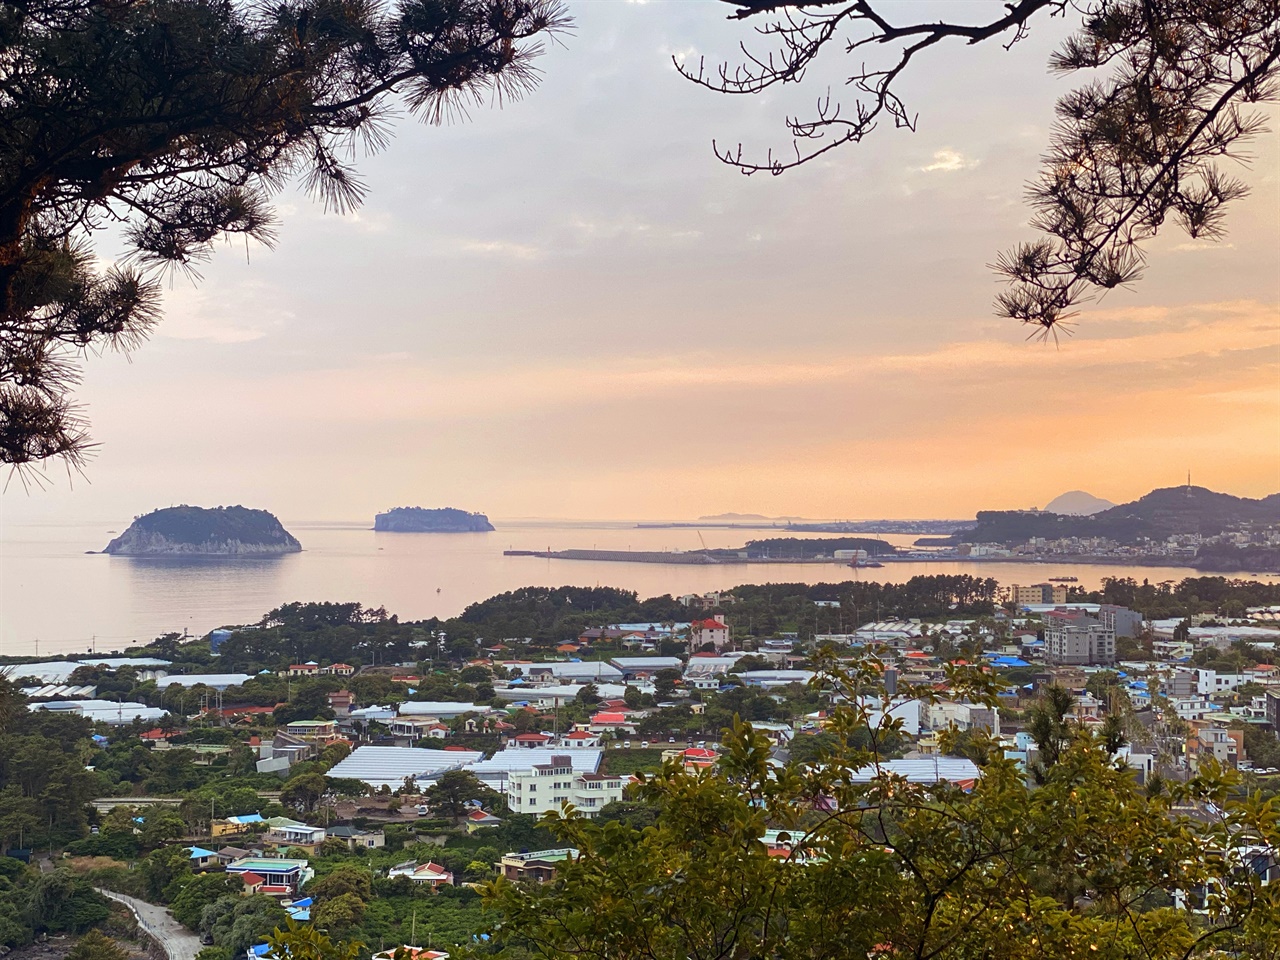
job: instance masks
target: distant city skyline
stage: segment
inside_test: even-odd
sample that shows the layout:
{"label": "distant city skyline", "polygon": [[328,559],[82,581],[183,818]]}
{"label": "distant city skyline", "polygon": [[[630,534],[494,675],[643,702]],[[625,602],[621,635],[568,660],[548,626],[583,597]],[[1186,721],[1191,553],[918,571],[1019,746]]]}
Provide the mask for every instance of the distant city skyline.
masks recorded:
{"label": "distant city skyline", "polygon": [[1152,244],[1145,279],[1087,307],[1059,347],[1025,342],[1025,330],[991,315],[997,284],[985,264],[1030,233],[1021,194],[1047,141],[1055,98],[1081,80],[1049,76],[1044,65],[1064,26],[1049,19],[1010,51],[942,45],[916,76],[917,133],[887,129],[784,177],[744,177],[713,159],[709,141],[785,146],[781,119],[847,66],[836,56],[804,86],[757,98],[717,97],[677,77],[669,58],[730,56],[745,32],[720,3],[574,4],[577,31],[540,61],[546,80],[528,100],[440,129],[400,119],[389,148],[360,164],[370,195],[360,212],[337,217],[291,189],[280,197],[283,217],[276,250],[221,249],[196,288],[180,275],[166,285],[166,321],[134,356],[89,359],[81,391],[99,448],[82,479],[51,468],[49,486],[28,492],[12,477],[0,503],[2,523],[128,518],[172,503],[248,505],[291,519],[363,519],[392,505],[455,506],[499,517],[683,519],[728,511],[813,517],[969,517],[978,509],[1025,509],[1077,488],[1118,503],[1182,482],[1189,464],[1198,485],[1247,497],[1280,491],[1280,146],[1273,134],[1255,141],[1251,165],[1231,168],[1253,191],[1230,208],[1225,242],[1194,242],[1171,226]]}

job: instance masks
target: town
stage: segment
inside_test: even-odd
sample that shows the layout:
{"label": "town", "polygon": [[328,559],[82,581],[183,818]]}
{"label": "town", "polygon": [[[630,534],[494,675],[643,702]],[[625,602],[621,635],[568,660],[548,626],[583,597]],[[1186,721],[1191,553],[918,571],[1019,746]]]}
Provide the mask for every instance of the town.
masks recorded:
{"label": "town", "polygon": [[[272,931],[291,921],[361,941],[375,957],[406,946],[438,960],[479,934],[491,919],[480,892],[498,876],[514,884],[544,884],[580,855],[541,819],[571,809],[584,819],[644,824],[656,815],[640,798],[639,782],[667,770],[714,773],[737,720],[747,721],[777,769],[815,764],[837,739],[841,706],[854,703],[862,720],[850,741],[874,746],[864,773],[971,791],[994,755],[1009,760],[1029,783],[1059,747],[1036,722],[1052,701],[1059,730],[1094,733],[1138,786],[1191,781],[1209,769],[1227,769],[1272,796],[1280,791],[1280,668],[1272,663],[1280,633],[1280,587],[1205,577],[1154,586],[1116,579],[1094,593],[1061,583],[1001,586],[967,577],[922,577],[905,584],[774,585],[646,601],[620,590],[528,588],[474,605],[456,621],[409,624],[353,604],[294,604],[269,613],[260,623],[185,639],[174,634],[122,654],[6,664],[0,842],[14,884],[61,884],[59,896],[84,901],[76,913],[0,915],[0,942],[16,947],[36,935],[100,921],[108,914],[94,888],[137,909],[165,905],[177,922],[170,934],[208,960],[260,956]],[[856,665],[876,682],[853,696],[829,679]],[[993,681],[991,696],[970,696],[965,669]],[[636,620],[599,616],[592,609],[663,613]],[[1280,864],[1271,854],[1259,868],[1265,881],[1280,879]]]}

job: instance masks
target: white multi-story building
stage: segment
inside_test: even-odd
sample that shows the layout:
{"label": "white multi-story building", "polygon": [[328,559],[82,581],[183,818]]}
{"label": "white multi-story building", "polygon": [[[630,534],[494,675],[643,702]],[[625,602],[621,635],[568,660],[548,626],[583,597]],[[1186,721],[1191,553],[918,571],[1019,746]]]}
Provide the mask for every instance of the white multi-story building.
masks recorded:
{"label": "white multi-story building", "polygon": [[529,771],[512,771],[508,776],[506,786],[506,798],[512,812],[538,816],[550,812],[560,810],[563,804],[569,803],[586,816],[593,817],[608,803],[622,800],[627,778],[595,773],[574,773],[571,756],[555,755],[546,764],[535,764]]}

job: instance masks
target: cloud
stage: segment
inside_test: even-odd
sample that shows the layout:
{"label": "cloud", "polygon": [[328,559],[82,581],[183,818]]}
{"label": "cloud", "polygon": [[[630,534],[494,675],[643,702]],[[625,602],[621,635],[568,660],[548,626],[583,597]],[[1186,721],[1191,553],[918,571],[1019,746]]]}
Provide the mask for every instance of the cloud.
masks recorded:
{"label": "cloud", "polygon": [[951,172],[974,168],[980,162],[976,159],[970,158],[955,150],[949,148],[945,148],[934,152],[933,157],[933,162],[918,169],[922,172]]}
{"label": "cloud", "polygon": [[259,340],[292,321],[296,314],[280,305],[282,294],[263,281],[249,280],[234,285],[224,286],[207,283],[198,288],[179,282],[166,292],[164,299],[164,318],[157,330],[157,337],[185,341],[202,341],[219,344],[239,344]]}
{"label": "cloud", "polygon": [[1194,240],[1175,245],[1171,249],[1177,252],[1188,252],[1208,250],[1232,250],[1236,248],[1234,243],[1226,243],[1202,240]]}
{"label": "cloud", "polygon": [[545,255],[545,251],[536,246],[505,241],[488,241],[468,240],[460,243],[457,248],[470,253],[505,257],[522,260],[533,260],[540,259]]}

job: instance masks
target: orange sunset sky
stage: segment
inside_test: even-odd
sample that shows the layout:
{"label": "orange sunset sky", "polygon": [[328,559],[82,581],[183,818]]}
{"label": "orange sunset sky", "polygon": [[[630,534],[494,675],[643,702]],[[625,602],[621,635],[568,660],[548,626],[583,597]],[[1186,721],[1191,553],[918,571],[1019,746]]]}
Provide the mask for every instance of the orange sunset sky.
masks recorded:
{"label": "orange sunset sky", "polygon": [[1084,309],[1072,336],[1046,346],[991,313],[997,283],[987,266],[1000,250],[1030,236],[1021,194],[1047,141],[1053,102],[1074,81],[1048,75],[1044,65],[1064,26],[1050,21],[1011,51],[949,47],[923,63],[904,89],[920,116],[917,132],[886,130],[782,177],[744,177],[714,160],[709,141],[786,144],[781,119],[841,77],[838,54],[802,88],[753,99],[719,97],[679,79],[669,59],[730,54],[745,29],[725,21],[723,3],[571,3],[578,30],[541,60],[545,83],[526,101],[441,129],[402,119],[389,149],[363,163],[371,195],[357,215],[332,216],[299,192],[285,191],[278,248],[220,252],[197,287],[178,276],[167,287],[167,321],[135,356],[91,359],[82,391],[100,447],[85,476],[25,491],[12,481],[2,503],[8,521],[127,517],[173,503],[255,505],[290,519],[363,519],[392,505],[457,506],[498,516],[684,518],[725,511],[828,517],[968,517],[978,509],[1041,506],[1062,491],[1081,488],[1116,502],[1185,481],[1253,498],[1280,490],[1280,145],[1272,132],[1253,144],[1251,163],[1234,168],[1253,192],[1231,210],[1224,243],[1194,242],[1171,227],[1150,245],[1146,278]]}

